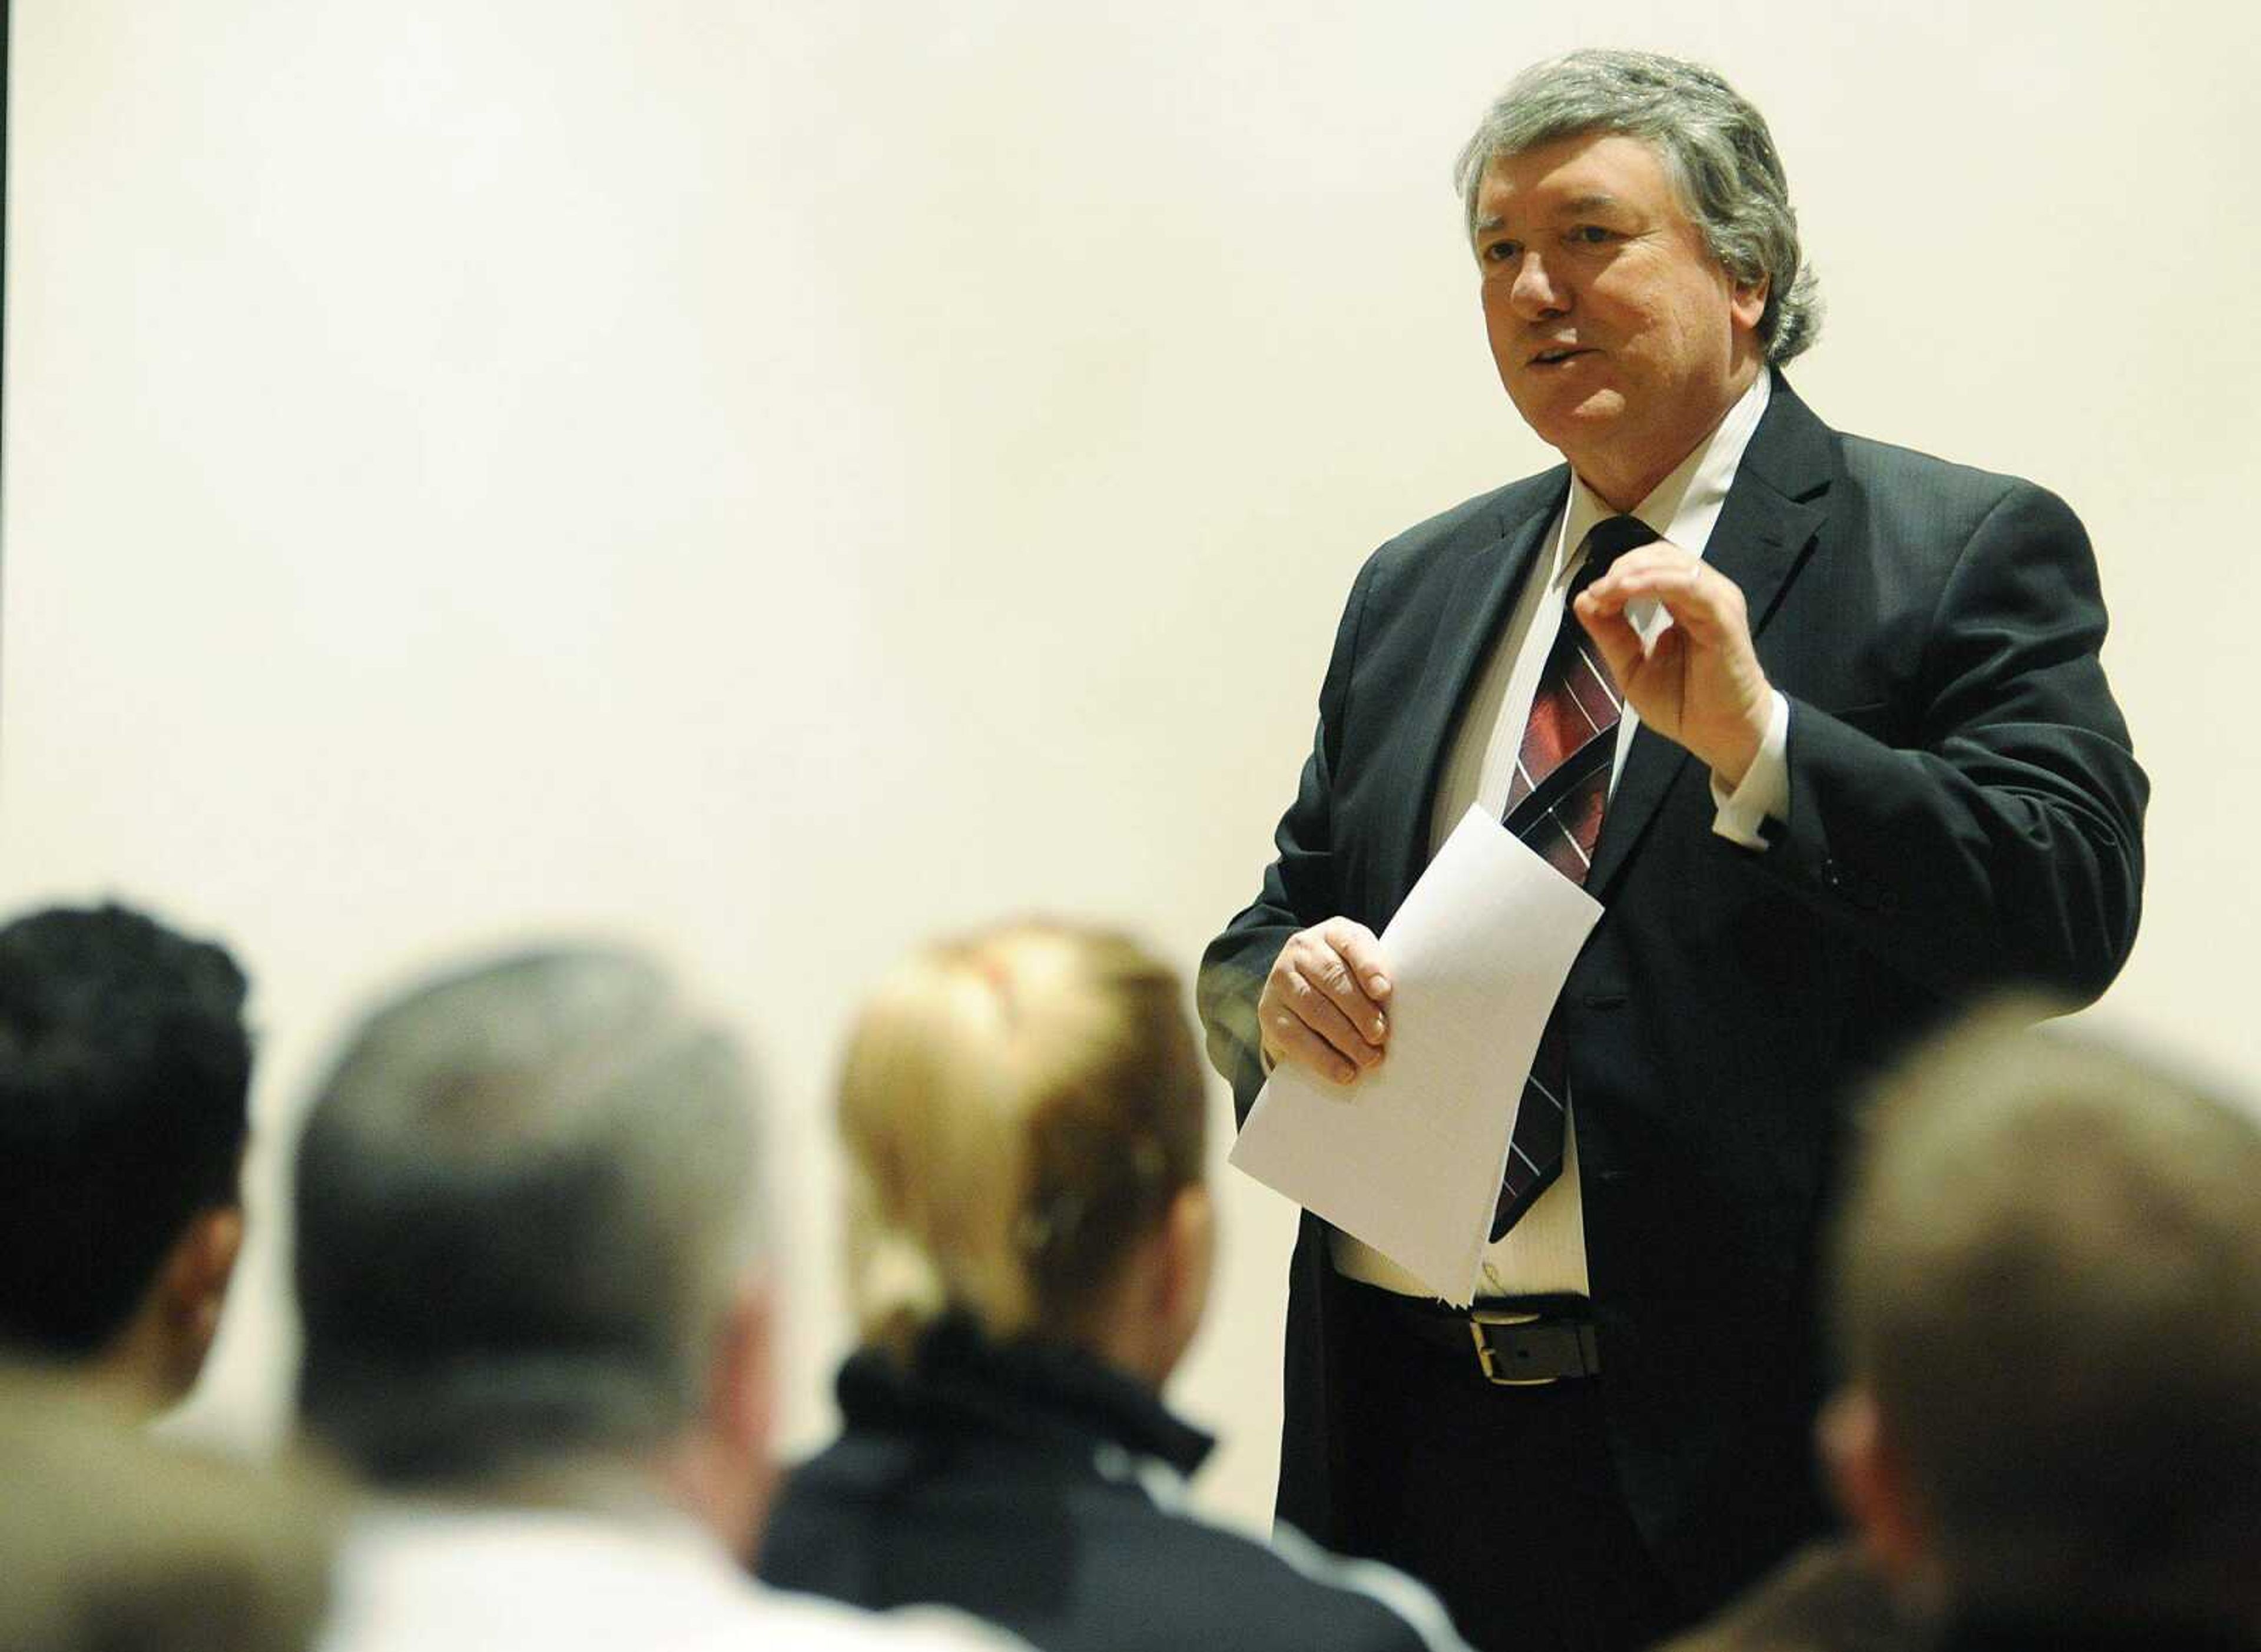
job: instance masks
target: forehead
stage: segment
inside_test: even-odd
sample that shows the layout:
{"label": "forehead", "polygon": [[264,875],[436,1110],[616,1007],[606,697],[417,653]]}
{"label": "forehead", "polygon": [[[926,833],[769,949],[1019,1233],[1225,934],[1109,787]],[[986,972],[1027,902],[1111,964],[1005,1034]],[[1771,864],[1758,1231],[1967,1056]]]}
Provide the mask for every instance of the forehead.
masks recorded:
{"label": "forehead", "polygon": [[1610,205],[1648,217],[1686,218],[1663,158],[1648,141],[1619,133],[1576,134],[1490,160],[1479,180],[1475,205],[1476,223],[1526,221]]}

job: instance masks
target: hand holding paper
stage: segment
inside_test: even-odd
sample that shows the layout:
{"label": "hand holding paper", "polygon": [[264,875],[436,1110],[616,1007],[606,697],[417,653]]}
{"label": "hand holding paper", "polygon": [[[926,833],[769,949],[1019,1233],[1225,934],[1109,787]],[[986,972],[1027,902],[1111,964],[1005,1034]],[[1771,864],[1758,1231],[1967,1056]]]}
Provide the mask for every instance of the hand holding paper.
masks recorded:
{"label": "hand holding paper", "polygon": [[1346,1088],[1283,1065],[1259,1095],[1231,1156],[1231,1162],[1403,1265],[1443,1298],[1462,1305],[1471,1301],[1525,1074],[1562,983],[1603,909],[1480,809],[1471,808],[1380,937],[1390,973],[1389,1057]]}
{"label": "hand holding paper", "polygon": [[1267,976],[1258,1003],[1258,1021],[1266,1057],[1273,1064],[1288,1063],[1347,1084],[1380,1060],[1388,1036],[1387,1004],[1392,989],[1377,939],[1365,925],[1338,916],[1296,934],[1281,952]]}

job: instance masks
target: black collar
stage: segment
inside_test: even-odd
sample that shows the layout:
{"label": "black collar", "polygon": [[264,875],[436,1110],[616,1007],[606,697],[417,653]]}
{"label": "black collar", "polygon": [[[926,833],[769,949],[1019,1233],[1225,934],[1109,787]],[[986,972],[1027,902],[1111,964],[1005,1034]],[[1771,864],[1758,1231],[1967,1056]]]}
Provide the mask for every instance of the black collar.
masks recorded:
{"label": "black collar", "polygon": [[1214,1439],[1177,1418],[1143,1383],[1075,1347],[1032,1339],[993,1342],[967,1317],[951,1315],[921,1335],[907,1364],[883,1349],[861,1349],[843,1364],[836,1387],[848,1427],[899,1432],[978,1433],[1068,1453],[1087,1462],[1096,1448],[1109,1444],[1190,1475],[1209,1456]]}

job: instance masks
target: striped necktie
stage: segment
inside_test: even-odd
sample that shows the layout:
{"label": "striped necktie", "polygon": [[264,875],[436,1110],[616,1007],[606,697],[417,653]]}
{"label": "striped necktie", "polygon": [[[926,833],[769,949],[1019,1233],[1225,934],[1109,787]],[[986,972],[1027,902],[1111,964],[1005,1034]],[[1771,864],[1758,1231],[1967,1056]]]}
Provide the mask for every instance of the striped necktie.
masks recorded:
{"label": "striped necktie", "polygon": [[[1603,573],[1619,554],[1659,536],[1638,518],[1619,514],[1597,522],[1587,536],[1587,561],[1570,584],[1558,634],[1537,686],[1507,801],[1504,824],[1559,873],[1581,886],[1585,882],[1610,790],[1622,701],[1606,665],[1568,604]],[[1558,1008],[1543,1031],[1518,1110],[1490,1238],[1500,1239],[1561,1173],[1570,1100],[1566,1045]]]}

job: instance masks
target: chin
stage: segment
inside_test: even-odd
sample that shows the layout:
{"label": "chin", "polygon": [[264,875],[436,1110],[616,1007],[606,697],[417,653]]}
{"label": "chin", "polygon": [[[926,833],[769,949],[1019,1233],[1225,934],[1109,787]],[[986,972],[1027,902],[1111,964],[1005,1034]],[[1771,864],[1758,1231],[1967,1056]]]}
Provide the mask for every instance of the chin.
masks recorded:
{"label": "chin", "polygon": [[1532,430],[1547,443],[1560,449],[1590,443],[1618,426],[1625,413],[1624,399],[1613,391],[1602,391],[1565,405],[1518,406],[1518,410]]}

